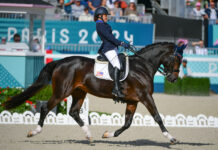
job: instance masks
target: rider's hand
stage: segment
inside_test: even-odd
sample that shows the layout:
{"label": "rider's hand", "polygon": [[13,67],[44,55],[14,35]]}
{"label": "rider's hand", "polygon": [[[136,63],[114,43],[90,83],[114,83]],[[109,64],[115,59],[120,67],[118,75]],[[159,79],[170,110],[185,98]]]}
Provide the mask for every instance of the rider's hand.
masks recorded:
{"label": "rider's hand", "polygon": [[130,48],[130,44],[125,42],[121,42],[121,46],[125,48],[125,49],[129,49]]}

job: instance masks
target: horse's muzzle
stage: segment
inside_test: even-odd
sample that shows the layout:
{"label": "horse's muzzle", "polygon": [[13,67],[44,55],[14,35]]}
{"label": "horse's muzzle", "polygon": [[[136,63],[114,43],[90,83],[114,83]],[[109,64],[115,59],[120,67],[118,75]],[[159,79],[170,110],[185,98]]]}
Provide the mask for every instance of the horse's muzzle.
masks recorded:
{"label": "horse's muzzle", "polygon": [[172,83],[176,82],[178,78],[178,75],[172,74],[171,74],[167,76],[167,80]]}

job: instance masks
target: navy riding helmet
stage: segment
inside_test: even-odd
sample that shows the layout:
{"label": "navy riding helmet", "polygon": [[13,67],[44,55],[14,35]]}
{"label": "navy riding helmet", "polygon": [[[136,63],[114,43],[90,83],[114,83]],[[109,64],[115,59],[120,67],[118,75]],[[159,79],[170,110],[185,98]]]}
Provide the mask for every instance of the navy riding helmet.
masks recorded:
{"label": "navy riding helmet", "polygon": [[98,18],[99,15],[111,15],[107,12],[109,11],[104,7],[100,7],[96,9],[94,15],[94,17]]}

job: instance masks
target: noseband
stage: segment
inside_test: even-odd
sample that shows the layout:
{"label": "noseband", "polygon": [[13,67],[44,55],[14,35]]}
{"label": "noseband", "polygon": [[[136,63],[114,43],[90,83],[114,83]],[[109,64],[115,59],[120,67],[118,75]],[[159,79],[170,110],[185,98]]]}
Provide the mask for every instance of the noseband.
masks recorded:
{"label": "noseband", "polygon": [[[179,67],[178,69],[173,69],[173,71],[171,72],[165,68],[164,68],[160,66],[158,70],[158,72],[165,76],[166,77],[167,77],[173,73],[175,72],[179,73],[180,69],[179,71]],[[173,63],[174,66],[175,60],[176,59],[177,62],[180,63],[180,59],[181,58],[176,55],[175,56],[175,52],[174,54],[169,56],[170,61],[170,65],[171,67]],[[175,58],[177,57],[178,58],[180,58],[178,59]]]}

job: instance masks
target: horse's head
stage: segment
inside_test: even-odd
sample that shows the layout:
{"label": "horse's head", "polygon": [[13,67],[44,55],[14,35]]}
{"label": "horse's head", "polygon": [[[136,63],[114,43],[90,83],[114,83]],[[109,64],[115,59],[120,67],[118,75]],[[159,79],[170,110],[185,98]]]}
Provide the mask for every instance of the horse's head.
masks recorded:
{"label": "horse's head", "polygon": [[162,63],[164,67],[164,72],[168,81],[170,82],[174,82],[178,79],[179,75],[179,70],[181,62],[182,57],[183,56],[179,54],[175,48],[175,46],[170,45],[169,47],[170,51],[163,57]]}
{"label": "horse's head", "polygon": [[178,79],[179,73],[180,70],[179,70],[181,62],[181,60],[178,56],[170,55],[170,56],[165,58],[163,63],[164,67],[164,72],[166,75],[167,80],[171,82],[175,82]]}
{"label": "horse's head", "polygon": [[[182,58],[183,52],[187,45],[186,44],[178,45],[173,44],[175,43],[162,42],[158,42],[160,43],[155,43],[147,46],[135,54],[139,57],[140,57],[145,60],[145,59],[152,63],[153,65],[157,67],[159,72],[165,76],[166,76],[167,80],[171,82],[175,82],[178,78],[179,74],[179,70]],[[161,63],[164,67],[165,68],[160,67]],[[134,50],[132,52],[136,53],[134,51]]]}

